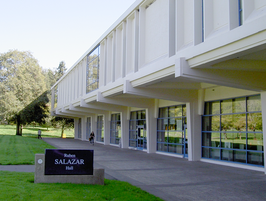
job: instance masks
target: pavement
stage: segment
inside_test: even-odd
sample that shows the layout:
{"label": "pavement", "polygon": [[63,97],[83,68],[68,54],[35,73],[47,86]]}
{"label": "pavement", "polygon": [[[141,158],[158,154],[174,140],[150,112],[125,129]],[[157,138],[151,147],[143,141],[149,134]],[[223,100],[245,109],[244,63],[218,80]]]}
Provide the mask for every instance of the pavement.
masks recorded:
{"label": "pavement", "polygon": [[[178,200],[185,201],[237,201],[257,201],[266,200],[266,175],[262,172],[218,165],[196,161],[191,162],[186,159],[179,158],[156,154],[148,154],[142,151],[129,149],[122,149],[115,146],[109,146],[96,143],[93,145],[86,141],[74,140],[75,139],[43,138],[43,140],[57,148],[78,149],[94,149],[94,168],[105,168],[105,178],[125,181],[167,201],[174,201]],[[34,171],[34,166],[0,166],[0,170],[19,171]]]}

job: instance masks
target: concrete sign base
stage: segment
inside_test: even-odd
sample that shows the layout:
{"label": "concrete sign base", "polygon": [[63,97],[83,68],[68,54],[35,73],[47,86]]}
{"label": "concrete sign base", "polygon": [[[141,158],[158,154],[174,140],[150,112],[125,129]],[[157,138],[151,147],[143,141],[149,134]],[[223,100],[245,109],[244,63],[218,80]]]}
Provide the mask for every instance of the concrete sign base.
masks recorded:
{"label": "concrete sign base", "polygon": [[45,155],[43,154],[36,154],[35,157],[35,177],[34,182],[37,183],[68,183],[85,184],[104,185],[104,169],[94,169],[93,171],[93,175],[45,175]]}

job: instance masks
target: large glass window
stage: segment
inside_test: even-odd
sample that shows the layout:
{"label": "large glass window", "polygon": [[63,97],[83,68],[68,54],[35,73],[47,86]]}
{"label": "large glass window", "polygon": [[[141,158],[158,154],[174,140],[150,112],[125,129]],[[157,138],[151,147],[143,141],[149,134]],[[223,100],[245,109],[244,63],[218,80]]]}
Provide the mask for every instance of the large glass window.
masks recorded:
{"label": "large glass window", "polygon": [[110,135],[110,143],[113,144],[119,144],[121,137],[121,124],[120,115],[119,113],[117,114],[112,114],[111,117]]}
{"label": "large glass window", "polygon": [[159,111],[159,117],[157,120],[157,151],[167,152],[171,153],[180,154],[185,154],[186,150],[184,147],[186,143],[185,129],[184,125],[186,124],[186,105],[178,105],[180,106],[175,106],[160,108]]}
{"label": "large glass window", "polygon": [[96,141],[103,142],[104,142],[104,117],[102,116],[98,116],[97,119],[97,128]]}
{"label": "large glass window", "polygon": [[131,147],[135,147],[141,149],[147,149],[146,127],[146,114],[145,110],[142,110],[138,111],[132,111],[130,116],[129,127],[129,146]]}
{"label": "large glass window", "polygon": [[250,164],[264,166],[264,153],[263,142],[262,123],[261,106],[260,95],[252,96],[217,101],[207,102],[205,104],[205,112],[202,118],[202,157],[206,158]]}
{"label": "large glass window", "polygon": [[99,46],[95,48],[91,53],[87,55],[87,60],[86,81],[86,93],[88,93],[97,89],[98,89],[99,85],[99,75],[100,57],[100,46]]}

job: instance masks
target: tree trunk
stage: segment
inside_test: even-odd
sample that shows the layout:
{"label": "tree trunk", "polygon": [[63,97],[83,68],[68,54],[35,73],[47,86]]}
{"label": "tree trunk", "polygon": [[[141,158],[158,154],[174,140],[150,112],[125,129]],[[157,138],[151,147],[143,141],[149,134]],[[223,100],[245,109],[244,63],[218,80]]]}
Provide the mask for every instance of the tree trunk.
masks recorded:
{"label": "tree trunk", "polygon": [[61,134],[61,138],[63,138],[64,130],[64,123],[62,126]]}
{"label": "tree trunk", "polygon": [[16,135],[22,136],[22,128],[20,131],[21,126],[20,128],[20,115],[17,115],[16,128]]}

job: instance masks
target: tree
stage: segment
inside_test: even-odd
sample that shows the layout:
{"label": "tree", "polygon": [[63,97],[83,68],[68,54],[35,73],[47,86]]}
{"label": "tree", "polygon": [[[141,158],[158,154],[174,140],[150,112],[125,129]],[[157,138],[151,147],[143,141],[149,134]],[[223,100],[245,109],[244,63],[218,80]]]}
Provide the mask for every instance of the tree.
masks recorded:
{"label": "tree", "polygon": [[33,101],[17,114],[15,115],[14,119],[16,120],[17,128],[16,134],[18,135],[22,135],[22,131],[21,126],[23,124],[29,124],[33,122],[35,122],[41,124],[45,123],[45,118],[47,118],[49,114],[49,110],[50,108],[48,104],[49,102],[48,94],[49,96],[49,91],[47,91],[45,92]]}
{"label": "tree", "polygon": [[47,89],[51,89],[52,86],[56,83],[57,79],[57,76],[56,78],[57,71],[53,71],[50,69],[46,69],[48,70],[44,70],[43,73],[45,76]]}
{"label": "tree", "polygon": [[65,74],[66,70],[67,70],[65,66],[65,62],[63,61],[62,60],[57,68],[56,75],[56,81],[57,81]]}
{"label": "tree", "polygon": [[54,127],[61,128],[61,138],[63,138],[63,136],[65,129],[69,128],[73,128],[74,126],[74,119],[67,118],[61,117],[54,117],[52,120],[52,124]]}
{"label": "tree", "polygon": [[42,94],[46,90],[45,77],[43,74],[42,69],[39,65],[37,60],[34,58],[30,52],[26,51],[10,50],[9,52],[0,54],[0,118],[9,120],[12,116],[13,119],[19,116],[19,112],[30,103],[37,97]]}

